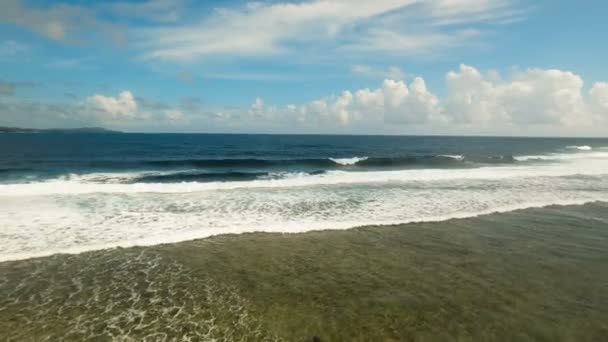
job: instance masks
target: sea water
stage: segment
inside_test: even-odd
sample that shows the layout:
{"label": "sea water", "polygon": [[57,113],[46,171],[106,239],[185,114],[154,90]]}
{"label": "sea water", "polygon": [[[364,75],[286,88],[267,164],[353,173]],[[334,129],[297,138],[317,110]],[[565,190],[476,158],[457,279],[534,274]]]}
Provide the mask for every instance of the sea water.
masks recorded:
{"label": "sea water", "polygon": [[393,136],[241,135],[202,134],[1,134],[0,139],[0,246],[0,261],[121,246],[148,245],[201,238],[219,234],[261,231],[290,233],[328,229],[344,229],[359,226],[441,220],[555,204],[580,204],[597,201],[608,201],[608,139]]}

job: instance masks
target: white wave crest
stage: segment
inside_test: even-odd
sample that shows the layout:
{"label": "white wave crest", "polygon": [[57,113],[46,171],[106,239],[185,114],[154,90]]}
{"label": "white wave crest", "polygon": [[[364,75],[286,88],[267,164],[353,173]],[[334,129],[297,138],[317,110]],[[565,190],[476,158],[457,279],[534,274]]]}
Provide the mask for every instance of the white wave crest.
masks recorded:
{"label": "white wave crest", "polygon": [[520,161],[532,161],[536,160],[541,161],[564,161],[589,160],[587,161],[595,160],[608,159],[608,152],[591,152],[589,153],[555,153],[543,155],[536,155],[518,156],[514,157],[515,160]]}
{"label": "white wave crest", "polygon": [[572,145],[570,146],[566,146],[567,149],[572,149],[584,151],[588,151],[592,150],[592,147],[585,145],[580,146]]}
{"label": "white wave crest", "polygon": [[441,157],[453,159],[460,161],[464,160],[466,158],[462,155],[439,155],[439,157]]}
{"label": "white wave crest", "polygon": [[578,175],[596,176],[608,174],[608,152],[598,152],[589,154],[579,155],[532,156],[518,157],[518,160],[531,160],[535,158],[546,158],[544,160],[557,160],[562,162],[543,165],[484,167],[473,169],[428,169],[352,172],[334,170],[321,174],[294,173],[287,177],[236,182],[192,182],[170,183],[93,183],[70,179],[58,179],[41,182],[22,184],[0,184],[0,197],[52,195],[77,195],[99,193],[125,193],[129,194],[142,193],[191,193],[209,191],[223,191],[241,189],[257,189],[261,188],[280,189],[354,184],[373,184],[382,183],[433,182],[451,180],[492,180],[527,177],[556,177]]}
{"label": "white wave crest", "polygon": [[338,164],[346,166],[353,165],[357,164],[358,162],[367,160],[369,158],[367,157],[354,157],[350,158],[330,158],[328,159]]}

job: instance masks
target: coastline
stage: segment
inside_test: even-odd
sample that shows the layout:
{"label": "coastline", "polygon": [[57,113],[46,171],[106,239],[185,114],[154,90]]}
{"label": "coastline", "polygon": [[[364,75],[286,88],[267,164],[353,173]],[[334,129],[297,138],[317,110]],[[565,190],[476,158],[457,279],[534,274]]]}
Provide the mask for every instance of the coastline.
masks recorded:
{"label": "coastline", "polygon": [[306,341],[318,336],[322,341],[345,340],[514,340],[597,340],[608,333],[608,237],[608,203],[597,202],[579,206],[554,206],[436,222],[427,222],[375,227],[371,226],[342,230],[313,231],[299,234],[255,233],[216,236],[205,239],[145,247],[121,248],[0,263],[0,331],[6,332],[8,340],[49,339],[80,340],[84,338],[150,340],[180,336],[199,338]]}

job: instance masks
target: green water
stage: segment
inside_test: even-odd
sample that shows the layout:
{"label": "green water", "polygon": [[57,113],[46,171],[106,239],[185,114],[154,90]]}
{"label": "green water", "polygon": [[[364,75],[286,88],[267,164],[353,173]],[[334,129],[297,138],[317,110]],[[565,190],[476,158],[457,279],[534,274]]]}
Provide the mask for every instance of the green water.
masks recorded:
{"label": "green water", "polygon": [[313,341],[603,341],[608,339],[608,203],[590,205],[533,209],[468,219],[384,227],[368,227],[344,231],[325,231],[293,235],[271,234],[246,234],[151,247],[110,250],[0,263],[0,340],[17,341],[111,341]]}

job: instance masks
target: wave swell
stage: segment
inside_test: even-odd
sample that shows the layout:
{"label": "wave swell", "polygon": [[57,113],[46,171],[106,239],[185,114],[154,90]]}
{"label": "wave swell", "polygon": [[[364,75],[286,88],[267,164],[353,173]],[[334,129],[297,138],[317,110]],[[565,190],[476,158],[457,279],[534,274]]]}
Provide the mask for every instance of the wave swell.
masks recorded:
{"label": "wave swell", "polygon": [[414,155],[412,156],[388,157],[360,157],[338,158],[331,157],[327,158],[276,159],[257,159],[253,158],[239,159],[185,159],[145,161],[144,164],[156,167],[185,167],[208,168],[264,168],[306,166],[307,167],[328,168],[326,169],[349,167],[385,167],[408,166],[439,166],[461,165],[465,163],[490,164],[506,164],[518,162],[513,156],[472,156],[450,155]]}

